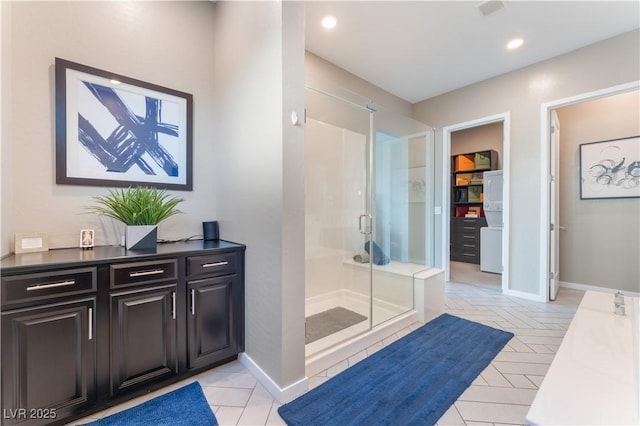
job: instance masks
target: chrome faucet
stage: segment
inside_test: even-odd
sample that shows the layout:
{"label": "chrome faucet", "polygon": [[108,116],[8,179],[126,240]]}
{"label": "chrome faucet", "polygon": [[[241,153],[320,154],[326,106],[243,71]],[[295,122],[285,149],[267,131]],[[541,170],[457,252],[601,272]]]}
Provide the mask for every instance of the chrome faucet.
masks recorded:
{"label": "chrome faucet", "polygon": [[614,314],[624,316],[625,314],[625,308],[624,295],[620,292],[616,292],[614,298],[614,304],[615,308],[614,310]]}

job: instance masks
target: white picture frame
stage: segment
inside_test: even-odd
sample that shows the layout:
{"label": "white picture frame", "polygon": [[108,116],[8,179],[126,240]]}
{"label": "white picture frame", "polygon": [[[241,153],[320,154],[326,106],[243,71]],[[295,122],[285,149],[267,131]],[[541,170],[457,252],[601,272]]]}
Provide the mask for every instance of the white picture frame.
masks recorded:
{"label": "white picture frame", "polygon": [[19,233],[15,234],[14,243],[14,250],[15,254],[38,252],[43,252],[49,250],[47,234],[34,232],[35,233]]}
{"label": "white picture frame", "polygon": [[89,249],[94,247],[94,230],[92,229],[82,229],[80,232],[80,248],[85,249]]}
{"label": "white picture frame", "polygon": [[640,198],[640,136],[631,137],[581,144],[579,146],[580,183],[580,199]]}

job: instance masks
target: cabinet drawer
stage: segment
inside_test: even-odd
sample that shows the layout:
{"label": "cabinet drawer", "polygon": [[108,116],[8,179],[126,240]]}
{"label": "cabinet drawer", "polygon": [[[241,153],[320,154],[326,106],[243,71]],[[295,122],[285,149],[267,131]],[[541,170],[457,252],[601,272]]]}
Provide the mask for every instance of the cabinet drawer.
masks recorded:
{"label": "cabinet drawer", "polygon": [[6,276],[2,277],[2,307],[10,305],[35,301],[40,301],[64,296],[95,292],[96,290],[97,275],[95,266],[88,268],[82,268],[12,276]]}
{"label": "cabinet drawer", "polygon": [[479,263],[479,253],[477,249],[471,249],[453,247],[451,251],[451,260],[457,260],[474,263]]}
{"label": "cabinet drawer", "polygon": [[454,218],[451,222],[451,226],[452,230],[460,231],[465,230],[469,230],[478,229],[482,226],[487,226],[484,223],[484,219],[480,218]]}
{"label": "cabinet drawer", "polygon": [[467,236],[463,236],[462,238],[457,238],[452,241],[452,248],[467,250],[478,250],[480,246],[480,242],[479,238]]}
{"label": "cabinet drawer", "polygon": [[226,253],[189,257],[187,259],[187,276],[190,277],[202,275],[213,276],[217,276],[231,274],[235,273],[237,270],[238,254],[234,252],[230,253]]}
{"label": "cabinet drawer", "polygon": [[481,228],[466,229],[466,226],[461,229],[451,229],[451,240],[465,240],[479,238]]}
{"label": "cabinet drawer", "polygon": [[166,281],[177,281],[177,259],[169,259],[162,261],[141,262],[110,265],[110,286],[112,289],[159,282]]}

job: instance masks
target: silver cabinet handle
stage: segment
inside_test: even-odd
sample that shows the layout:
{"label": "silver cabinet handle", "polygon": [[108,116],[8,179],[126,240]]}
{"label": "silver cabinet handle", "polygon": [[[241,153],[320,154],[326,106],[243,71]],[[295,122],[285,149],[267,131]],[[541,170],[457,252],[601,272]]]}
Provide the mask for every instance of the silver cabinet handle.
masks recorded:
{"label": "silver cabinet handle", "polygon": [[195,315],[195,289],[191,289],[191,314],[194,315]]}
{"label": "silver cabinet handle", "polygon": [[174,292],[172,292],[172,317],[175,321],[176,317],[176,293]]}
{"label": "silver cabinet handle", "polygon": [[473,227],[464,226],[463,229],[474,230],[477,228]]}
{"label": "silver cabinet handle", "polygon": [[463,236],[463,238],[474,239],[475,239],[475,236],[465,236],[467,235]]}
{"label": "silver cabinet handle", "polygon": [[200,265],[204,268],[206,268],[218,266],[228,265],[228,261],[219,261],[221,262],[207,263]]}
{"label": "silver cabinet handle", "polygon": [[474,245],[468,244],[463,244],[464,247],[476,247]]}
{"label": "silver cabinet handle", "polygon": [[52,288],[67,286],[73,285],[77,282],[74,280],[65,280],[67,281],[58,282],[47,284],[38,284],[31,286],[27,287],[26,291],[42,290]]}
{"label": "silver cabinet handle", "polygon": [[93,308],[88,308],[88,339],[91,340],[92,340],[93,328]]}
{"label": "silver cabinet handle", "polygon": [[132,272],[129,274],[131,278],[143,276],[155,275],[164,273],[164,269],[159,269],[155,270],[145,271],[136,272]]}

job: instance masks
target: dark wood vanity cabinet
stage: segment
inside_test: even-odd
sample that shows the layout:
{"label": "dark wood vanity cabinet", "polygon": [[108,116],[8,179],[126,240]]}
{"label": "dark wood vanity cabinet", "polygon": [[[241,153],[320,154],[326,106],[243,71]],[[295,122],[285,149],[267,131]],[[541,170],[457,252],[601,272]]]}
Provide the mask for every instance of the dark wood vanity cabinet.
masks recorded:
{"label": "dark wood vanity cabinet", "polygon": [[177,314],[176,309],[177,287],[177,259],[166,259],[141,262],[133,262],[113,264],[109,266],[110,286],[109,299],[111,396],[115,396],[132,389],[143,387],[148,383],[164,377],[171,377],[177,373]]}
{"label": "dark wood vanity cabinet", "polygon": [[2,416],[4,424],[38,425],[50,423],[56,419],[71,416],[77,412],[92,406],[96,400],[96,341],[95,336],[96,280],[97,268],[90,267],[58,270],[10,276],[2,276],[2,311],[1,322],[2,344]]}
{"label": "dark wood vanity cabinet", "polygon": [[234,321],[234,291],[238,286],[237,277],[233,276],[211,278],[194,281],[189,283],[190,306],[188,316],[188,362],[189,368],[197,368],[209,363],[217,358],[230,356],[239,349],[235,331],[237,321]]}
{"label": "dark wood vanity cabinet", "polygon": [[237,327],[244,315],[243,305],[235,302],[244,299],[244,290],[239,272],[243,260],[236,253],[228,253],[191,257],[187,259],[188,321],[188,368],[198,368],[210,363],[215,359],[227,357],[244,350],[244,328]]}
{"label": "dark wood vanity cabinet", "polygon": [[132,388],[143,387],[148,382],[164,377],[171,377],[177,373],[176,322],[174,304],[176,292],[176,285],[121,292],[110,295],[111,309],[111,354],[110,358],[111,368],[111,395],[118,395]]}
{"label": "dark wood vanity cabinet", "polygon": [[91,252],[69,249],[9,256],[2,260],[1,348],[2,388],[2,424],[38,425],[43,424],[62,424],[236,358],[244,349],[244,245],[219,240],[210,242],[199,241],[162,245],[153,253],[125,251],[122,247],[97,247]]}

